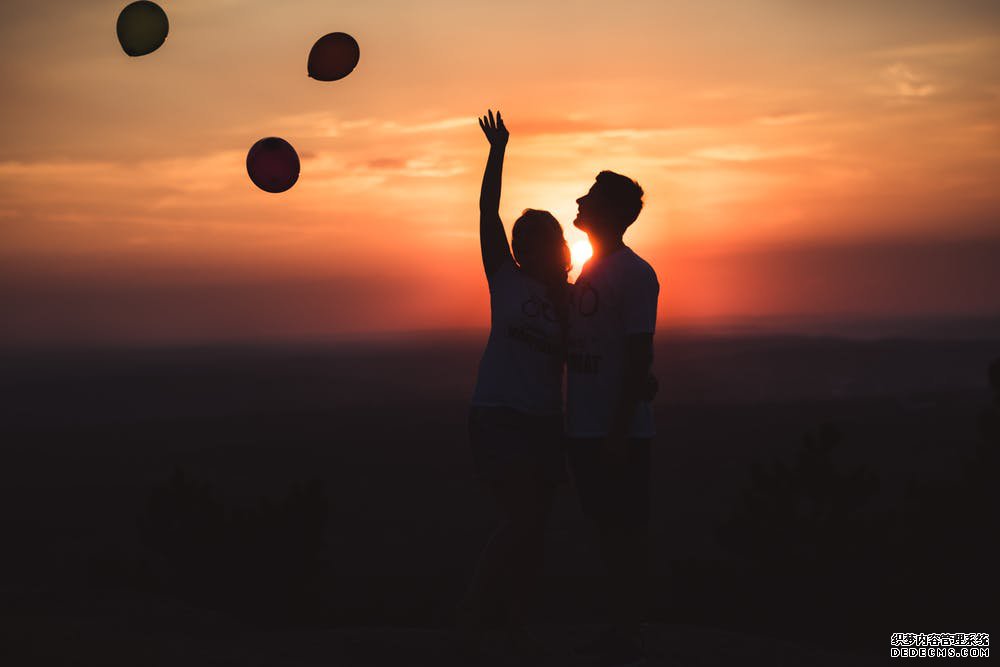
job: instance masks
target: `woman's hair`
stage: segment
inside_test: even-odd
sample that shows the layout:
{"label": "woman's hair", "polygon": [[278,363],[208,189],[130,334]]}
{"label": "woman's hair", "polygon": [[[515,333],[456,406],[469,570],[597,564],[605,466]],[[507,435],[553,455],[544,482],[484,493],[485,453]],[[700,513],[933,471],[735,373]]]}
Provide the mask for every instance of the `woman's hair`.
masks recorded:
{"label": "woman's hair", "polygon": [[565,351],[567,334],[569,294],[568,272],[572,267],[571,255],[561,226],[552,214],[544,210],[525,209],[512,228],[511,242],[514,259],[519,265],[523,265],[522,259],[529,255],[534,262],[541,264],[541,269],[547,277],[547,296],[554,308],[561,330],[561,348]]}
{"label": "woman's hair", "polygon": [[552,262],[552,274],[561,273],[564,278],[572,265],[569,251],[561,226],[552,214],[547,211],[526,208],[514,223],[511,242],[514,259],[519,265],[523,264],[522,258],[530,254],[539,261]]}

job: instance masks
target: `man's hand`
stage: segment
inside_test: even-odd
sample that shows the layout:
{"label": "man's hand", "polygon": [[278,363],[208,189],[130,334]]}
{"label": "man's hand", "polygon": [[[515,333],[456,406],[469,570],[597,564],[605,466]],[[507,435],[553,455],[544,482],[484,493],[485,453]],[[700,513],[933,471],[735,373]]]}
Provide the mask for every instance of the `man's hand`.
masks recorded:
{"label": "man's hand", "polygon": [[645,401],[653,401],[659,390],[659,384],[656,376],[651,373],[647,375],[644,383],[637,393],[640,398]]}
{"label": "man's hand", "polygon": [[493,110],[488,110],[488,115],[479,118],[479,124],[491,146],[501,148],[505,147],[509,137],[509,133],[498,110],[494,119]]}

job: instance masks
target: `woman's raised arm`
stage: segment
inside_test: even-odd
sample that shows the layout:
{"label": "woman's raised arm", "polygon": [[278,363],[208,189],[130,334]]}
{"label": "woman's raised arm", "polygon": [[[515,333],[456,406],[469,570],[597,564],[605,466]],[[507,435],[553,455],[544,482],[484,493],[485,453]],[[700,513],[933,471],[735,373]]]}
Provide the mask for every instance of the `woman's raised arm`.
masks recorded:
{"label": "woman's raised arm", "polygon": [[513,261],[506,233],[499,215],[499,206],[504,155],[509,134],[498,111],[495,117],[490,109],[487,116],[479,118],[479,124],[491,146],[483,178],[480,197],[480,236],[482,259],[486,275],[491,276],[505,261]]}

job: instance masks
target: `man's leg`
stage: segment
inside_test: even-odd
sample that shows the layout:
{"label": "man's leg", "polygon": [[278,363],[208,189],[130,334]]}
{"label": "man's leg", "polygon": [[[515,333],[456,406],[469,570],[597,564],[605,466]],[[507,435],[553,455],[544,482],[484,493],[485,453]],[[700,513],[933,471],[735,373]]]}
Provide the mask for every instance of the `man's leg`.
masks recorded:
{"label": "man's leg", "polygon": [[637,640],[640,623],[645,613],[646,590],[648,585],[648,552],[650,441],[646,439],[629,440],[629,453],[625,460],[616,464],[603,454],[603,441],[594,439],[580,439],[570,442],[570,459],[576,485],[583,511],[594,524],[598,543],[607,573],[607,592],[611,623],[617,635]]}
{"label": "man's leg", "polygon": [[598,536],[603,557],[608,571],[610,614],[613,627],[623,636],[638,639],[640,623],[645,617],[649,566],[649,494],[650,444],[648,439],[631,439],[629,443],[629,455],[623,468],[609,474],[611,478],[607,511],[598,515]]}

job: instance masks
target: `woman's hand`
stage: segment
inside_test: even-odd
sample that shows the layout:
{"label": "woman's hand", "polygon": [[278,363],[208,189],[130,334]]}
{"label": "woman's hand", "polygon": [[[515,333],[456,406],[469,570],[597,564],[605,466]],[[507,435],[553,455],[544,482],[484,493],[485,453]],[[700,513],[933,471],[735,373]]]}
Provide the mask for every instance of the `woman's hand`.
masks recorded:
{"label": "woman's hand", "polygon": [[491,146],[502,148],[506,146],[509,137],[509,133],[498,110],[494,119],[493,110],[488,110],[488,115],[479,118],[479,124]]}

